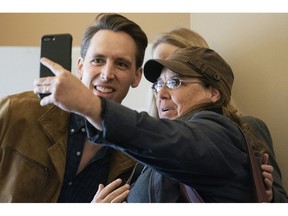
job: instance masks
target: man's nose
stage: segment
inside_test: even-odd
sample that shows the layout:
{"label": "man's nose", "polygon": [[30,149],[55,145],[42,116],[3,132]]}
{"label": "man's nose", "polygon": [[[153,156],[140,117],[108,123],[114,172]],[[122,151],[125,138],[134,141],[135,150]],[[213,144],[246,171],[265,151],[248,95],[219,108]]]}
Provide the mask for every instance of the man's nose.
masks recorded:
{"label": "man's nose", "polygon": [[101,79],[104,81],[108,81],[112,79],[114,79],[115,75],[113,65],[112,65],[108,63],[102,68],[101,73]]}

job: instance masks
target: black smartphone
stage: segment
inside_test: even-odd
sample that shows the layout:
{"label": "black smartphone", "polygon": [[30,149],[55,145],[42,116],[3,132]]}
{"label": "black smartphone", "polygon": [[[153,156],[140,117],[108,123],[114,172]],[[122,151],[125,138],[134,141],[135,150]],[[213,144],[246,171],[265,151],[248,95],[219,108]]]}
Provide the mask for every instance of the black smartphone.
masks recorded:
{"label": "black smartphone", "polygon": [[[51,35],[46,35],[42,36],[41,40],[40,57],[45,57],[59,64],[69,71],[71,71],[71,64],[72,42],[72,35],[70,34],[49,34]],[[53,72],[48,68],[42,64],[40,62],[40,77],[54,76]],[[38,94],[41,99],[47,95],[49,94]]]}

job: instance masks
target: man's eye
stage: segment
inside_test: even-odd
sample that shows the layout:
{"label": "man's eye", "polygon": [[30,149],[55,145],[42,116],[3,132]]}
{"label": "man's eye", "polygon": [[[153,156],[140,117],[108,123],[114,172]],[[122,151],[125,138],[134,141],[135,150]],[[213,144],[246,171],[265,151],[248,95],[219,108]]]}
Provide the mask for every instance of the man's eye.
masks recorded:
{"label": "man's eye", "polygon": [[128,68],[128,65],[126,63],[122,62],[118,62],[117,65],[122,68],[126,68],[124,69]]}
{"label": "man's eye", "polygon": [[105,62],[103,61],[105,60],[98,58],[94,58],[96,59],[92,59],[91,62],[93,64],[97,64]]}

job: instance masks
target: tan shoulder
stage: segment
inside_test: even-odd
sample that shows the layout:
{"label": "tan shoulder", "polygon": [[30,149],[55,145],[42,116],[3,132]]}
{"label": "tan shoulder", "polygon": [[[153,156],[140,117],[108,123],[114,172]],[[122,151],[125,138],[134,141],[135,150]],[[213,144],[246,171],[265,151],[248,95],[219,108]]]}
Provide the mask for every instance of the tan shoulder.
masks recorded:
{"label": "tan shoulder", "polygon": [[4,99],[27,99],[38,100],[38,101],[40,100],[36,94],[32,91],[26,91],[24,92],[23,92],[11,95],[6,96],[1,99],[1,100]]}

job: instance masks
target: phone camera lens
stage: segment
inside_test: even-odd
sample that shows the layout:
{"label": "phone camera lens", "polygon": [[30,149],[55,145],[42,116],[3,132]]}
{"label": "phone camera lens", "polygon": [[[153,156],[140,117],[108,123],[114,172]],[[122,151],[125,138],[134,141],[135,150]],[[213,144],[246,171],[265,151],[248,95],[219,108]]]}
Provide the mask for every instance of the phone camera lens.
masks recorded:
{"label": "phone camera lens", "polygon": [[51,37],[44,37],[43,40],[44,42],[55,41],[55,37],[51,36],[53,37],[49,36]]}

